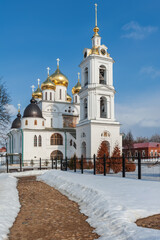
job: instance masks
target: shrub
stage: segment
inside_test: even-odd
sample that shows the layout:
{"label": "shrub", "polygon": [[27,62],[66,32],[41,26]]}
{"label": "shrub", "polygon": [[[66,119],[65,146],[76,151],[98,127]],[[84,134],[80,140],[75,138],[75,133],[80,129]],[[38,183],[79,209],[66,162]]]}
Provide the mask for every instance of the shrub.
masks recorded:
{"label": "shrub", "polygon": [[108,156],[109,158],[108,146],[108,142],[104,141],[100,144],[100,145],[98,149],[97,157],[96,168],[96,173],[98,173],[103,174],[104,172],[104,153],[106,156],[106,173],[109,173],[110,169],[110,162]]}
{"label": "shrub", "polygon": [[68,163],[68,165],[69,169],[73,170],[74,168],[74,159],[76,159],[76,168],[79,169],[80,167],[79,160],[78,162],[78,157],[76,155],[75,153],[73,157],[72,156]]}
{"label": "shrub", "polygon": [[134,172],[136,170],[136,166],[135,163],[127,161],[129,160],[127,159],[126,158],[125,171],[128,172]]}
{"label": "shrub", "polygon": [[122,171],[122,160],[121,153],[120,149],[118,145],[117,144],[114,148],[112,155],[111,162],[110,166],[114,173],[118,173],[118,172]]}

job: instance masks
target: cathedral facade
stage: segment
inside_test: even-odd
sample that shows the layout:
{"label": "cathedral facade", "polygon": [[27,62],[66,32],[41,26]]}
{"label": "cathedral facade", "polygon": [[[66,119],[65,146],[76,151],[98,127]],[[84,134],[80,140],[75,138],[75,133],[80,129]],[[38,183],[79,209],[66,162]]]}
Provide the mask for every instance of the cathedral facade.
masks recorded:
{"label": "cathedral facade", "polygon": [[23,116],[18,112],[17,118],[13,121],[11,129],[8,134],[7,153],[22,153],[22,157],[23,161],[37,159],[41,158],[44,159],[72,157],[75,153],[80,159],[81,155],[87,158],[93,157],[93,154],[97,154],[98,149],[102,141],[106,141],[110,155],[117,144],[122,150],[122,137],[120,133],[120,123],[116,121],[114,113],[114,100],[115,90],[113,84],[113,65],[114,61],[111,57],[106,46],[101,44],[101,39],[97,25],[97,4],[94,11],[96,12],[94,34],[92,38],[92,48],[85,48],[83,52],[83,59],[80,64],[81,72],[81,84],[80,81],[80,74],[78,74],[78,79],[77,83],[72,89],[73,101],[71,96],[67,94],[68,78],[60,71],[59,62],[57,58],[57,70],[51,75],[48,67],[48,77],[40,86],[39,81],[37,90],[32,93],[32,98],[29,104],[24,111]]}

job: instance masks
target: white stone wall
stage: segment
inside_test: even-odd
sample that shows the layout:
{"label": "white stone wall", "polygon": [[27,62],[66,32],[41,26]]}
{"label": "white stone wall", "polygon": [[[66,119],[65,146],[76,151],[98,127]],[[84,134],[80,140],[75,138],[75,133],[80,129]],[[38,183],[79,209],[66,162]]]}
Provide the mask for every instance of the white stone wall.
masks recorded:
{"label": "white stone wall", "polygon": [[[74,155],[75,151],[75,149],[72,145],[70,148],[70,140],[77,141],[70,135],[72,134],[66,133],[66,138],[64,132],[52,131],[30,131],[24,130],[24,152],[23,157],[24,161],[27,160],[35,159],[35,160],[40,158],[43,159],[50,159],[50,157],[51,153],[55,150],[58,150],[62,152],[63,154],[63,158],[65,158],[65,146],[66,148],[67,152],[67,157],[69,158]],[[63,145],[51,145],[50,143],[50,139],[53,133],[58,133],[62,135],[63,139]],[[38,136],[41,135],[42,139],[42,145],[43,146],[39,147],[40,146],[34,147],[34,137],[36,134],[38,140]],[[65,145],[66,143],[66,147]]]}
{"label": "white stone wall", "polygon": [[[45,120],[44,118],[40,118],[26,117],[27,118],[22,118],[21,121],[21,128],[24,129],[36,129],[34,130],[39,129],[45,129]],[[35,125],[35,121],[37,121],[37,125]]]}
{"label": "white stone wall", "polygon": [[[91,122],[89,122],[83,125],[83,124],[78,126],[77,131],[77,147],[78,145],[77,154],[79,158],[83,153],[82,150],[82,143],[85,142],[86,144],[86,157],[88,158],[93,157],[94,154],[98,155],[97,154],[98,149],[102,141],[106,141],[109,142],[110,148],[110,154],[111,156],[115,145],[118,145],[121,150],[122,148],[122,137],[120,134],[120,127],[119,123],[113,123],[111,122],[107,124],[107,125],[102,122],[100,123],[98,123],[95,121]],[[105,133],[103,132],[107,132],[109,133],[107,137],[102,135]]]}
{"label": "white stone wall", "polygon": [[[55,101],[61,102],[65,102],[67,99],[67,88],[65,86],[57,85],[56,86],[55,97]],[[61,92],[61,97],[60,94],[60,90]]]}
{"label": "white stone wall", "polygon": [[55,91],[53,90],[46,90],[48,89],[42,91],[42,96],[43,100],[50,101],[55,101]]}

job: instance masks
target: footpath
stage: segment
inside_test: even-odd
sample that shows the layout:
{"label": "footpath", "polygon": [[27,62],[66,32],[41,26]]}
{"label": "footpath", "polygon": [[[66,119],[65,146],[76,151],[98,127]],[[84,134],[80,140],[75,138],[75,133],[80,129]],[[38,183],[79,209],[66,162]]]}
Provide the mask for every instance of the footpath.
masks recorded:
{"label": "footpath", "polygon": [[58,191],[46,184],[42,182],[36,181],[36,176],[32,176],[28,177],[23,177],[19,178],[18,184],[19,198],[20,199],[21,209],[11,229],[8,238],[10,240],[92,240],[100,238],[96,233],[93,233],[94,229],[86,222],[87,217],[80,213],[79,209],[78,204],[70,200],[65,196]]}

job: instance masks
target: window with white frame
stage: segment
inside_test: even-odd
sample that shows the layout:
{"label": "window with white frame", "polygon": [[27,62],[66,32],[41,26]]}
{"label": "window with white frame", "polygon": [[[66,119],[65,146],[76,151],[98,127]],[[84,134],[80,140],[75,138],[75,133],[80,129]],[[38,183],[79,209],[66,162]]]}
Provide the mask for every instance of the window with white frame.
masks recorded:
{"label": "window with white frame", "polygon": [[145,150],[142,150],[142,157],[145,157]]}
{"label": "window with white frame", "polygon": [[150,155],[152,158],[153,156],[153,150],[151,150]]}
{"label": "window with white frame", "polygon": [[138,152],[139,151],[135,150],[135,157],[138,157]]}

